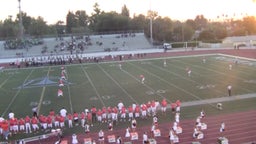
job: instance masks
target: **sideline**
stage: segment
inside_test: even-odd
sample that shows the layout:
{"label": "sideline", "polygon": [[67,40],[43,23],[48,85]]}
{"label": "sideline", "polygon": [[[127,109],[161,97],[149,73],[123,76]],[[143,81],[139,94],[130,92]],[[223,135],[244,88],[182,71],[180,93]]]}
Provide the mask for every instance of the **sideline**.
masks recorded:
{"label": "sideline", "polygon": [[229,96],[217,98],[208,99],[202,100],[198,100],[194,101],[186,102],[181,103],[181,107],[197,106],[198,105],[208,104],[211,103],[211,104],[221,102],[225,102],[239,100],[252,98],[256,98],[256,93],[250,93],[248,94],[239,95],[233,96]]}

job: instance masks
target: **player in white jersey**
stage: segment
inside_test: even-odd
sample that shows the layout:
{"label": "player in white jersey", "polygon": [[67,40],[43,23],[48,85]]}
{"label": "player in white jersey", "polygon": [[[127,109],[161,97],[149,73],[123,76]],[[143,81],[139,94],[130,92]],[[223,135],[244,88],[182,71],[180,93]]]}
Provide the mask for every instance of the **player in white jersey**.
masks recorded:
{"label": "player in white jersey", "polygon": [[144,84],[145,79],[144,75],[140,75],[142,85],[143,84]]}

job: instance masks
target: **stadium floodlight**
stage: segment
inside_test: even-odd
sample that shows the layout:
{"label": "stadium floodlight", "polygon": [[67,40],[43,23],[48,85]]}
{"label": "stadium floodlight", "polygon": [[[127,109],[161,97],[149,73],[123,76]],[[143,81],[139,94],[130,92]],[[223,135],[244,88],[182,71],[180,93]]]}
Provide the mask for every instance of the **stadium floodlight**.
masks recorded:
{"label": "stadium floodlight", "polygon": [[21,0],[18,0],[19,4],[18,9],[19,7],[19,39],[22,39],[23,37],[23,31],[24,33],[23,28],[22,16],[21,9]]}
{"label": "stadium floodlight", "polygon": [[[153,19],[151,14],[150,17],[150,41],[153,46],[153,27],[152,29],[153,25],[152,27]],[[150,9],[152,15],[151,3],[151,0],[150,1]]]}

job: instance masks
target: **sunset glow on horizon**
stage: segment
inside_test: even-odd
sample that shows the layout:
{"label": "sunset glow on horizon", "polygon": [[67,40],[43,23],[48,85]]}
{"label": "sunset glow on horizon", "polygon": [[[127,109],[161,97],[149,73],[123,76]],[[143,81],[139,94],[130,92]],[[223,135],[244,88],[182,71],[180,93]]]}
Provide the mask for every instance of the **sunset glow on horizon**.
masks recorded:
{"label": "sunset glow on horizon", "polygon": [[[130,17],[141,14],[146,15],[148,10],[151,8],[151,10],[158,12],[158,16],[166,17],[166,16],[173,20],[179,20],[194,19],[198,15],[204,15],[205,18],[213,20],[217,20],[217,17],[222,18],[229,18],[240,19],[246,16],[256,16],[256,4],[255,0],[236,0],[231,2],[230,0],[181,0],[177,1],[171,0],[45,0],[41,1],[37,0],[21,0],[21,8],[23,12],[27,13],[27,15],[35,18],[39,16],[43,17],[45,21],[49,24],[53,24],[60,20],[65,22],[68,11],[74,12],[78,10],[85,10],[89,17],[93,11],[93,5],[97,2],[101,10],[106,12],[113,11],[120,13],[122,8],[125,3],[130,12]],[[15,19],[18,12],[18,0],[2,0],[0,3],[0,7],[1,11],[0,16],[0,20],[2,21],[10,16]]]}

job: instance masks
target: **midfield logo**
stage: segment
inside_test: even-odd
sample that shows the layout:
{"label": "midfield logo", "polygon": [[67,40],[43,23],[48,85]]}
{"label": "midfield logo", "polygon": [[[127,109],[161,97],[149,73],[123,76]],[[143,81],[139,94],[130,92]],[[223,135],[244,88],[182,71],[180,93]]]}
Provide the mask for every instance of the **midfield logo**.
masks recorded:
{"label": "midfield logo", "polygon": [[[60,78],[58,77],[44,77],[40,78],[29,80],[25,82],[20,86],[14,89],[23,89],[30,88],[39,87],[54,86],[59,86],[59,82]],[[64,86],[69,85],[73,84],[71,83],[66,80],[62,80],[64,85]]]}

